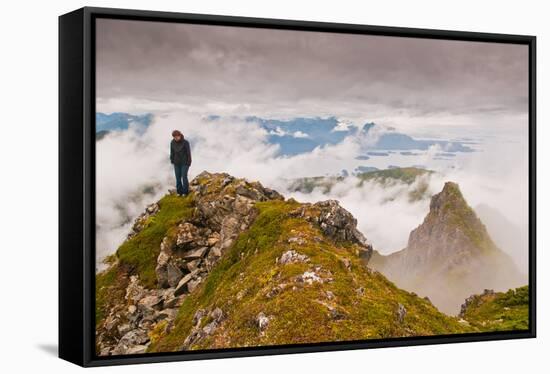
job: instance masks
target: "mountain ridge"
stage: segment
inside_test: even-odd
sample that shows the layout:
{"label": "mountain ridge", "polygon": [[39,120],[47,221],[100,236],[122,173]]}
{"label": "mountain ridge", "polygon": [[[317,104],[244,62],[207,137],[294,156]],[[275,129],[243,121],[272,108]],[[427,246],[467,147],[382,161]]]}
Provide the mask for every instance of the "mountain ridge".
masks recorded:
{"label": "mountain ridge", "polygon": [[96,352],[100,355],[113,355],[171,351],[305,343],[448,334],[482,331],[484,327],[472,326],[465,320],[443,314],[427,299],[399,288],[382,274],[368,266],[374,251],[366,238],[356,228],[357,220],[334,200],[306,204],[287,198],[257,182],[233,177],[227,174],[202,172],[191,183],[191,193],[184,198],[170,193],[151,205],[136,219],[127,239],[107,261],[109,267],[96,275]]}

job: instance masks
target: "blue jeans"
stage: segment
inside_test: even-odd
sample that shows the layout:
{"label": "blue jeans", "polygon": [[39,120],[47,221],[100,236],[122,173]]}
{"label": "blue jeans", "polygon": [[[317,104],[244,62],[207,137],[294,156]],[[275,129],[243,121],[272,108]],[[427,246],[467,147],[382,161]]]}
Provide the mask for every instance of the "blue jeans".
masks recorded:
{"label": "blue jeans", "polygon": [[180,165],[174,164],[174,168],[176,180],[176,189],[178,194],[182,194],[187,195],[189,192],[189,185],[187,173],[188,173],[189,165]]}

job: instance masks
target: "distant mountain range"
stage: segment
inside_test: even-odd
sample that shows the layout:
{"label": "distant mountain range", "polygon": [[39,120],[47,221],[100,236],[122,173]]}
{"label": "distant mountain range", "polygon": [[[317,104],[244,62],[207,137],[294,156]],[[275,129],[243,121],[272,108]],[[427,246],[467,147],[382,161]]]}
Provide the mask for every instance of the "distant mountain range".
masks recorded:
{"label": "distant mountain range", "polygon": [[99,140],[105,137],[109,133],[115,131],[121,131],[128,130],[129,126],[134,126],[138,132],[144,132],[147,127],[151,124],[153,118],[152,114],[133,115],[128,113],[116,112],[109,114],[98,112],[96,114],[96,139]]}
{"label": "distant mountain range", "polygon": [[[270,143],[280,145],[280,155],[294,155],[306,152],[310,152],[318,146],[337,144],[344,140],[349,135],[366,135],[375,129],[380,130],[380,134],[375,137],[376,142],[363,146],[364,154],[357,155],[357,159],[367,160],[372,156],[389,156],[388,152],[381,151],[403,151],[402,155],[416,155],[411,150],[425,150],[434,145],[439,145],[446,157],[457,152],[471,152],[475,150],[469,146],[467,142],[444,140],[434,140],[416,139],[406,134],[401,133],[390,127],[382,127],[372,122],[368,122],[358,126],[348,121],[343,121],[333,116],[325,118],[317,117],[300,117],[287,120],[269,119],[253,116],[243,118],[231,117],[231,119],[239,119],[252,123],[257,123],[269,133],[268,139]],[[210,121],[222,121],[224,117],[212,115],[205,118]]]}
{"label": "distant mountain range", "polygon": [[[341,120],[334,116],[325,118],[317,117],[299,117],[287,120],[261,118],[256,116],[248,116],[244,117],[227,117],[233,120],[242,120],[259,125],[268,132],[268,143],[279,145],[279,155],[293,156],[298,154],[310,152],[317,147],[321,146],[338,144],[351,135],[366,135],[375,129],[381,133],[375,137],[374,143],[363,146],[362,153],[357,155],[357,159],[366,160],[373,156],[377,157],[388,156],[393,152],[397,151],[404,156],[414,156],[419,154],[413,151],[424,151],[435,145],[439,145],[442,151],[435,156],[441,159],[453,157],[457,152],[471,152],[475,150],[469,146],[470,141],[433,140],[416,139],[406,134],[401,133],[390,127],[382,127],[372,122],[357,125],[350,122]],[[96,139],[99,140],[105,137],[110,132],[127,130],[130,126],[134,126],[138,132],[144,132],[152,121],[153,117],[151,113],[138,115],[120,112],[108,114],[96,112]],[[209,115],[204,120],[211,121],[223,121],[226,117],[215,115]]]}

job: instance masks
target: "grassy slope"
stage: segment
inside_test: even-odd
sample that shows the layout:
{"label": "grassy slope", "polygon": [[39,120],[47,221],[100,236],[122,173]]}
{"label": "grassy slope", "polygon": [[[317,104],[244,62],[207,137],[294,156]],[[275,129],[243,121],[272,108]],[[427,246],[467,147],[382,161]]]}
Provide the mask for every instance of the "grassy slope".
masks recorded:
{"label": "grassy slope", "polygon": [[473,326],[478,328],[483,331],[526,330],[529,326],[529,294],[528,285],[502,293],[501,292],[491,295],[476,295],[474,301],[469,305],[464,314],[464,318]]}
{"label": "grassy slope", "polygon": [[124,298],[125,294],[125,290],[128,284],[128,279],[127,275],[119,265],[114,265],[96,275],[96,298],[95,317],[96,325],[99,325],[107,315],[110,307]]}
{"label": "grassy slope", "polygon": [[155,269],[160,249],[160,244],[164,237],[175,231],[177,227],[177,223],[190,217],[192,213],[192,195],[185,197],[180,197],[176,195],[166,195],[159,201],[160,211],[154,216],[150,217],[150,221],[144,229],[131,239],[125,241],[118,249],[116,253],[116,258],[109,259],[115,262],[110,267],[96,275],[96,325],[102,321],[110,307],[123,299],[129,278],[129,274],[137,274],[142,284],[147,287],[152,288],[156,286],[156,278]]}
{"label": "grassy slope", "polygon": [[[185,300],[176,319],[174,328],[164,337],[161,333],[148,350],[154,352],[179,350],[191,329],[193,314],[200,308],[212,309],[219,306],[228,316],[215,333],[190,349],[234,347],[262,345],[304,343],[363,339],[410,335],[423,335],[457,333],[470,330],[453,318],[440,313],[429,302],[398,288],[379,273],[366,271],[358,258],[355,246],[348,243],[336,245],[323,237],[319,230],[300,218],[291,218],[286,214],[300,204],[294,202],[271,201],[257,204],[260,214],[249,230],[241,234],[234,245],[201,286]],[[329,283],[306,285],[295,283],[293,279],[316,265],[331,271],[334,281]],[[294,249],[310,257],[311,262],[282,265],[276,263],[276,259],[288,249]],[[273,317],[265,333],[260,335],[255,319],[260,312]],[[290,285],[276,296],[269,298],[265,294],[282,282]],[[402,324],[397,321],[396,312],[398,302],[405,306],[407,313]],[[297,231],[308,240],[305,244],[288,243],[288,237],[295,236]],[[332,319],[326,305],[331,305],[346,317],[340,320]],[[352,265],[351,272],[343,265],[342,258],[350,258]],[[326,291],[331,291],[336,297],[332,300],[326,298]],[[364,287],[364,294],[360,295],[355,291],[360,287]],[[314,241],[316,236],[322,241]],[[202,321],[202,326],[210,321]]]}
{"label": "grassy slope", "polygon": [[146,227],[134,237],[124,242],[117,250],[117,256],[120,262],[128,266],[134,273],[138,274],[141,281],[144,286],[151,288],[156,286],[156,275],[155,271],[156,263],[160,250],[160,244],[165,236],[170,236],[177,228],[177,223],[190,217],[192,210],[192,199],[191,195],[182,198],[176,195],[167,195],[159,201],[160,210],[157,214],[149,218],[150,221]]}

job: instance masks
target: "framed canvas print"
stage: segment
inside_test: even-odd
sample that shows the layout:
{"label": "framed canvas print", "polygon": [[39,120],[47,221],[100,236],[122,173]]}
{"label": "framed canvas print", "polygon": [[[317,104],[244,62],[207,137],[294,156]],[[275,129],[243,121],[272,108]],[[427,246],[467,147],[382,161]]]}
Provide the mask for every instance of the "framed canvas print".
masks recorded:
{"label": "framed canvas print", "polygon": [[85,7],[59,17],[59,357],[83,366],[92,366],[535,337],[535,36],[510,35]]}

